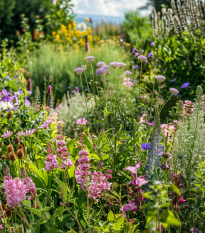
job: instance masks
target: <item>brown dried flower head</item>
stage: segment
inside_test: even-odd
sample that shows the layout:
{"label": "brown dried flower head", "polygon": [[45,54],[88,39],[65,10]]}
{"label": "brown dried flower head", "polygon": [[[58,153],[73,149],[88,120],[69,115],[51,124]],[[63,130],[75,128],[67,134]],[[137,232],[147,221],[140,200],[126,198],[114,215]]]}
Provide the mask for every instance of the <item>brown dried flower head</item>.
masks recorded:
{"label": "brown dried flower head", "polygon": [[6,155],[3,155],[2,157],[3,161],[5,159],[7,159]]}
{"label": "brown dried flower head", "polygon": [[9,153],[11,152],[14,151],[14,149],[12,145],[13,144],[9,144],[7,147],[8,154]]}
{"label": "brown dried flower head", "polygon": [[24,157],[24,153],[23,149],[18,149],[17,154],[18,159],[22,159]]}
{"label": "brown dried flower head", "polygon": [[15,161],[16,160],[16,156],[14,152],[15,151],[11,151],[9,154],[9,160],[11,161]]}

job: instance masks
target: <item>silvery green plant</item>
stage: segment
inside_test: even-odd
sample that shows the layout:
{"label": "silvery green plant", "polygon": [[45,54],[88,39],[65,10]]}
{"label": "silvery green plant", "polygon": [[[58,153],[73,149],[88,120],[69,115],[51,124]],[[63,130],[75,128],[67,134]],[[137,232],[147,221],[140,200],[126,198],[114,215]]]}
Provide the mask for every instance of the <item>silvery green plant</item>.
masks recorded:
{"label": "silvery green plant", "polygon": [[181,172],[185,175],[188,180],[194,175],[193,171],[196,167],[200,163],[205,160],[205,142],[204,144],[205,137],[204,114],[202,107],[202,87],[198,85],[196,95],[196,99],[194,104],[194,108],[193,112],[190,117],[189,121],[186,121],[186,117],[181,125],[180,124],[175,136],[172,152],[173,158],[173,164],[176,169],[181,169]]}
{"label": "silvery green plant", "polygon": [[57,109],[58,115],[58,120],[65,122],[64,129],[64,133],[67,135],[71,135],[75,126],[76,120],[86,115],[87,116],[87,107],[88,107],[88,109],[91,109],[91,101],[87,102],[87,106],[86,105],[84,95],[79,93],[80,92],[76,92],[72,95],[69,94],[69,92],[67,92],[67,97],[66,94],[65,94],[62,99],[61,107],[58,111]]}

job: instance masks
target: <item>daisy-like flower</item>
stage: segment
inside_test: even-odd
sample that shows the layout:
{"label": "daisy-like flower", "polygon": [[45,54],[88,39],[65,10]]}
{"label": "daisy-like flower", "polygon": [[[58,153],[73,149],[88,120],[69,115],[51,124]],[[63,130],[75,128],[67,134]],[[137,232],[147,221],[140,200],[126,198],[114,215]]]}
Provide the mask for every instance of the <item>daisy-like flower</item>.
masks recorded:
{"label": "daisy-like flower", "polygon": [[115,62],[111,62],[109,65],[114,69],[116,69],[118,66],[118,62],[114,61]]}
{"label": "daisy-like flower", "polygon": [[86,125],[87,121],[85,118],[80,118],[78,119],[77,119],[76,123],[80,125]]}
{"label": "daisy-like flower", "polygon": [[147,62],[147,57],[142,55],[141,55],[137,57],[139,58],[138,59],[142,62]]}
{"label": "daisy-like flower", "polygon": [[83,68],[79,67],[74,70],[77,74],[78,75],[82,75],[82,74],[84,70]]}
{"label": "daisy-like flower", "polygon": [[159,83],[160,81],[160,83],[165,81],[166,79],[164,76],[160,75],[159,74],[156,78]]}
{"label": "daisy-like flower", "polygon": [[1,136],[4,138],[9,138],[13,133],[13,132],[6,130],[8,131],[4,132],[5,133]]}
{"label": "daisy-like flower", "polygon": [[169,90],[172,95],[176,95],[180,92],[178,90],[174,88],[170,88]]}
{"label": "daisy-like flower", "polygon": [[96,57],[90,56],[86,57],[85,60],[89,63],[93,63],[93,62],[95,58]]}

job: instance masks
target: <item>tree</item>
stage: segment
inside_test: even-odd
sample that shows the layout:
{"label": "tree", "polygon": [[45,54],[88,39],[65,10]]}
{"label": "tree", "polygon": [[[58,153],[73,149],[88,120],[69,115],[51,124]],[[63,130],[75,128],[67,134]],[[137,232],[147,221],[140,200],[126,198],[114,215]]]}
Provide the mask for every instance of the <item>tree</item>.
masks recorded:
{"label": "tree", "polygon": [[142,9],[140,10],[146,9],[151,6],[155,7],[157,12],[161,12],[161,9],[165,7],[166,8],[171,8],[171,0],[149,0],[147,4],[144,6],[138,9]]}

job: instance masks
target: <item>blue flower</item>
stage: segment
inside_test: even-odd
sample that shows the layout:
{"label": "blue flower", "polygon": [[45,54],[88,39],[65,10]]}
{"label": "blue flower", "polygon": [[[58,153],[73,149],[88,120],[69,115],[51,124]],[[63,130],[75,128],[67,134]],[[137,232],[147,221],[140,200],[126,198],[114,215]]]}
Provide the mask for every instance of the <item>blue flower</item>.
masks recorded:
{"label": "blue flower", "polygon": [[68,86],[68,89],[70,89],[70,86]]}
{"label": "blue flower", "polygon": [[136,69],[140,68],[136,65],[132,68]]}
{"label": "blue flower", "polygon": [[159,66],[159,63],[156,64]]}
{"label": "blue flower", "polygon": [[85,91],[89,90],[87,89],[86,87]]}
{"label": "blue flower", "polygon": [[150,143],[142,143],[141,145],[141,149],[146,150],[150,148]]}
{"label": "blue flower", "polygon": [[161,71],[164,72],[166,70],[162,69]]}
{"label": "blue flower", "polygon": [[173,79],[169,81],[173,82],[176,81],[174,80],[176,79]]}
{"label": "blue flower", "polygon": [[191,84],[188,82],[186,83],[184,83],[181,87],[181,88],[185,88],[189,86]]}

